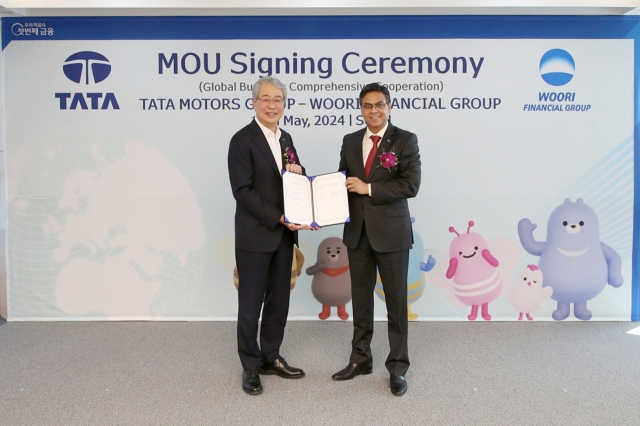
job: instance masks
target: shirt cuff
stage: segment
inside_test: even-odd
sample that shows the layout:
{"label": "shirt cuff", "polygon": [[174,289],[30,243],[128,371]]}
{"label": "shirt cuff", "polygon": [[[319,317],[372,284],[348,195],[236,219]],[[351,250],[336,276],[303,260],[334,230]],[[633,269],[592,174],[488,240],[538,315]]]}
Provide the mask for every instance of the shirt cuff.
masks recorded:
{"label": "shirt cuff", "polygon": [[368,193],[369,197],[373,196],[371,194],[371,183],[369,183],[368,186]]}

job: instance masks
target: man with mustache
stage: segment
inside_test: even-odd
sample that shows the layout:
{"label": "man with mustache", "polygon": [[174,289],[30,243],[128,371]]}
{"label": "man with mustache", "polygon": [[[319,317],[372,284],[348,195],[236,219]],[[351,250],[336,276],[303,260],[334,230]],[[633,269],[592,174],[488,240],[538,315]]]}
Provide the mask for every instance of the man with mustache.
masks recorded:
{"label": "man with mustache", "polygon": [[372,373],[372,355],[370,346],[374,327],[374,290],[378,270],[383,286],[388,315],[388,330],[390,351],[385,364],[390,374],[390,389],[393,395],[403,396],[407,389],[406,374],[409,364],[407,337],[408,325],[407,298],[407,283],[409,251],[413,243],[411,220],[407,199],[417,196],[421,178],[421,165],[416,135],[396,127],[388,121],[392,103],[388,89],[379,83],[372,83],[365,86],[360,93],[361,112],[367,127],[344,137],[340,157],[339,169],[347,172],[346,184],[349,194],[350,221],[344,225],[343,240],[348,249],[351,279],[354,326],[351,355],[348,366],[332,376],[334,380],[349,380],[359,375]]}

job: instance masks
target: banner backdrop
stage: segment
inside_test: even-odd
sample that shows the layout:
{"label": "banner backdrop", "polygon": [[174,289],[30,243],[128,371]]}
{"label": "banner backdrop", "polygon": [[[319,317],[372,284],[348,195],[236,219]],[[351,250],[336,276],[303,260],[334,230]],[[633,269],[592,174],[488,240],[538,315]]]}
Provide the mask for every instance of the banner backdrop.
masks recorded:
{"label": "banner backdrop", "polygon": [[[5,72],[5,128],[7,176],[7,279],[9,320],[233,320],[237,315],[236,286],[243,282],[234,270],[233,222],[235,206],[228,181],[227,150],[232,135],[252,120],[251,87],[259,76],[277,75],[288,87],[287,107],[280,125],[292,134],[301,161],[310,176],[337,171],[342,136],[364,127],[357,96],[362,86],[375,80],[387,85],[392,95],[391,122],[418,135],[422,165],[422,183],[418,196],[410,201],[415,243],[410,255],[409,306],[411,320],[470,320],[473,305],[482,307],[477,320],[549,320],[556,319],[579,320],[637,320],[639,300],[634,248],[635,112],[637,66],[634,57],[638,18],[409,17],[231,18],[5,18],[2,25]],[[314,233],[302,231],[292,270],[291,319],[316,319],[328,316],[312,291],[328,284],[349,287],[348,272],[338,275],[308,270],[341,244],[342,226],[331,226]],[[331,305],[330,320],[347,320],[352,312],[349,299]],[[381,284],[376,289],[376,318],[386,318]],[[343,248],[335,265],[348,270],[348,259]],[[475,290],[492,281],[492,295]]]}

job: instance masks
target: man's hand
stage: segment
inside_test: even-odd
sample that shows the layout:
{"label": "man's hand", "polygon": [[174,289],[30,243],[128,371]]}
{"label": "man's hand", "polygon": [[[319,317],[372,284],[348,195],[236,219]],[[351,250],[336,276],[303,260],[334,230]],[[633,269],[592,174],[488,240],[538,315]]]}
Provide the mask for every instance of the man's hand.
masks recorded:
{"label": "man's hand", "polygon": [[346,186],[349,192],[355,192],[362,195],[369,195],[368,185],[369,184],[365,183],[358,178],[354,177],[348,177],[346,180]]}
{"label": "man's hand", "polygon": [[285,169],[287,172],[291,172],[299,174],[302,174],[302,167],[298,164],[286,164]]}
{"label": "man's hand", "polygon": [[298,225],[293,223],[285,222],[284,219],[284,215],[282,215],[280,219],[280,223],[281,223],[286,226],[286,227],[292,231],[305,230],[316,230],[320,228],[313,228],[308,225]]}

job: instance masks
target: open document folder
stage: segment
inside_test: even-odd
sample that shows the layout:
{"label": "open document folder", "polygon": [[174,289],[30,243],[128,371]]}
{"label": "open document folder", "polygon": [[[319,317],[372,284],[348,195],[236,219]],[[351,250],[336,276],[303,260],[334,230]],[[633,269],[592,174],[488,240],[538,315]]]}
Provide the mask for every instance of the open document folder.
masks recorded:
{"label": "open document folder", "polygon": [[345,172],[338,172],[310,177],[282,170],[283,179],[285,214],[285,221],[301,225],[320,226],[325,226],[349,222],[350,218],[349,211],[347,190],[345,185],[346,177]]}

